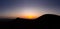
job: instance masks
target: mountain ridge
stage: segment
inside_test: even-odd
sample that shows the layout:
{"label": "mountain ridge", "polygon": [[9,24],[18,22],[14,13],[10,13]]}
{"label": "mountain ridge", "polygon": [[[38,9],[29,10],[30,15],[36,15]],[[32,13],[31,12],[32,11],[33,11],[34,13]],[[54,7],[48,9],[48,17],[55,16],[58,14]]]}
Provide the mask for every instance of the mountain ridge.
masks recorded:
{"label": "mountain ridge", "polygon": [[[38,19],[30,20],[25,19],[21,18],[18,18],[18,17],[15,19],[11,21],[7,22],[0,22],[1,27],[2,25],[4,29],[4,27],[5,26],[7,26],[6,29],[7,29],[8,26],[8,28],[9,29],[15,29],[15,28],[19,29],[17,28],[22,29],[30,29],[28,28],[33,29],[31,28],[36,29],[48,29],[48,25],[51,24],[52,28],[54,27],[57,28],[60,21],[59,18],[60,20],[60,16],[52,14],[46,14],[42,15],[43,16],[36,18]],[[56,26],[54,26],[53,27],[54,23]],[[3,25],[4,25],[4,26],[3,26]]]}

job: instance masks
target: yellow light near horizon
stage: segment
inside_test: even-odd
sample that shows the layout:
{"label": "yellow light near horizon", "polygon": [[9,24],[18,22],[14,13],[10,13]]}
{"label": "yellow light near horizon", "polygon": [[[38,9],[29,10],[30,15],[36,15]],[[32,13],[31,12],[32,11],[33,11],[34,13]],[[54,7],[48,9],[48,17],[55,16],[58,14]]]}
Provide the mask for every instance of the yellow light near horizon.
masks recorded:
{"label": "yellow light near horizon", "polygon": [[22,15],[24,16],[20,16],[20,18],[29,19],[33,19],[37,18],[37,15]]}
{"label": "yellow light near horizon", "polygon": [[27,19],[33,19],[37,17],[35,16],[30,15],[28,16],[23,16]]}
{"label": "yellow light near horizon", "polygon": [[39,17],[39,12],[41,12],[37,10],[39,10],[39,8],[31,7],[25,7],[21,9],[21,11],[20,15],[17,15],[21,18],[28,19],[34,19]]}

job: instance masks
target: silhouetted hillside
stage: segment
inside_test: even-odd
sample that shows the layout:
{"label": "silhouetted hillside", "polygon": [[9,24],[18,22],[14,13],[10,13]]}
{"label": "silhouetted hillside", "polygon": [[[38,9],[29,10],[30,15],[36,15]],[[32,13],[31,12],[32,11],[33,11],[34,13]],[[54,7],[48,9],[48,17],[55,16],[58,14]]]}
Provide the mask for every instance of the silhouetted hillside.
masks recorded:
{"label": "silhouetted hillside", "polygon": [[[60,22],[60,16],[52,14],[46,14],[42,16],[38,18],[36,18],[42,21],[44,20],[45,21],[49,21],[53,23],[56,23]],[[56,21],[57,21],[58,22],[56,22]]]}
{"label": "silhouetted hillside", "polygon": [[[0,22],[0,25],[2,25],[4,29],[4,26],[7,26],[7,27],[5,27],[6,29],[16,29],[17,28],[17,29],[48,29],[48,24],[50,24],[53,29],[54,27],[57,28],[56,26],[58,26],[57,24],[59,24],[60,20],[59,19],[60,19],[60,16],[57,15],[53,15],[53,14],[46,14],[41,16],[42,16],[34,20],[27,20],[27,19],[23,19],[23,18],[17,18],[13,20],[12,18],[12,21],[9,21],[9,22]],[[53,25],[56,25],[56,26]],[[5,25],[3,26],[3,25]],[[52,26],[53,26],[53,27]]]}
{"label": "silhouetted hillside", "polygon": [[49,28],[55,29],[59,29],[60,23],[60,16],[52,14],[46,14],[44,15],[40,16],[42,17],[37,18],[38,21],[42,21],[40,22],[44,24],[45,22],[47,24],[48,22],[49,26],[52,26]]}

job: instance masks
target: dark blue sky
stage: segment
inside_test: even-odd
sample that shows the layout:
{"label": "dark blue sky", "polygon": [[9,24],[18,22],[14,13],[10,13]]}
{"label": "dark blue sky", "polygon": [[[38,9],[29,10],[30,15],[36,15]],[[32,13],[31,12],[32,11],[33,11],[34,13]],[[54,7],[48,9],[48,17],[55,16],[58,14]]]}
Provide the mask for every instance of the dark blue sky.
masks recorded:
{"label": "dark blue sky", "polygon": [[[17,11],[20,11],[18,10],[16,11],[15,9],[19,8],[26,7],[26,6],[33,6],[34,7],[34,6],[38,6],[39,8],[42,8],[43,10],[42,12],[46,14],[49,14],[50,13],[50,14],[57,14],[57,15],[60,15],[60,0],[0,0],[0,16],[6,16],[13,12],[19,13]],[[41,9],[40,10],[41,10]],[[21,10],[20,10],[21,11]],[[38,11],[39,11],[39,10]]]}

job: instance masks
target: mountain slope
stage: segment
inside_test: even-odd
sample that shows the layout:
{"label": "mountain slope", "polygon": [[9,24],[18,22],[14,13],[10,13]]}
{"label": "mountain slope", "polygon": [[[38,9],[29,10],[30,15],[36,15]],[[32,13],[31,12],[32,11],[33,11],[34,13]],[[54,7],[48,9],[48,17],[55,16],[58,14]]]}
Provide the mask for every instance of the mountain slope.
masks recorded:
{"label": "mountain slope", "polygon": [[[34,20],[30,20],[19,18],[14,19],[13,21],[5,22],[0,22],[0,25],[4,26],[2,25],[7,26],[6,29],[7,29],[8,26],[8,29],[17,29],[15,28],[19,29],[17,28],[22,29],[48,29],[48,27],[49,23],[52,27],[52,28],[57,28],[59,26],[56,24],[59,24],[60,20],[59,21],[60,17],[60,16],[52,14],[47,14],[43,15],[40,17]],[[3,26],[3,28],[4,28],[4,27]],[[57,26],[57,27],[56,27],[56,26]]]}

